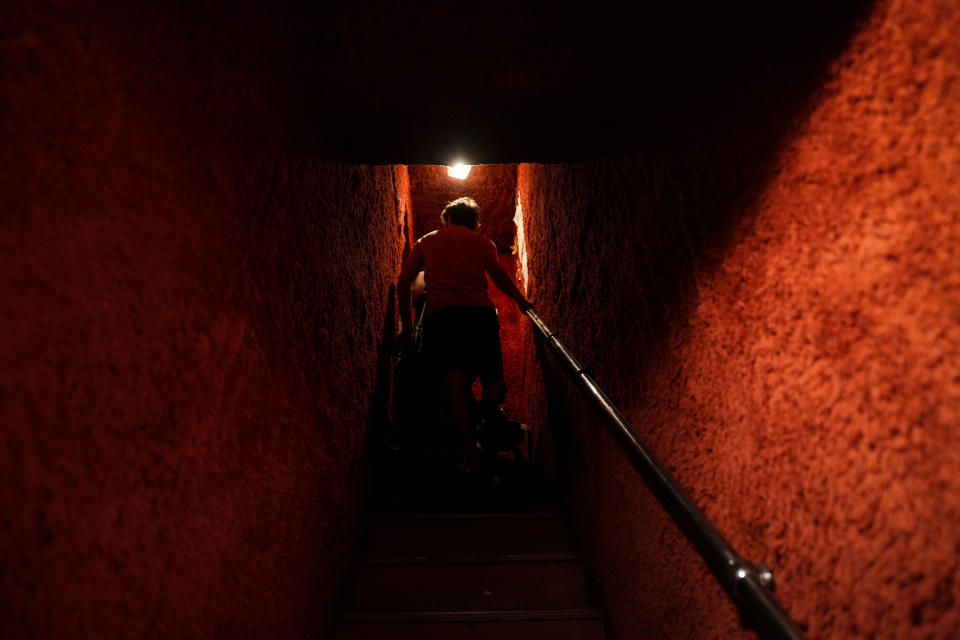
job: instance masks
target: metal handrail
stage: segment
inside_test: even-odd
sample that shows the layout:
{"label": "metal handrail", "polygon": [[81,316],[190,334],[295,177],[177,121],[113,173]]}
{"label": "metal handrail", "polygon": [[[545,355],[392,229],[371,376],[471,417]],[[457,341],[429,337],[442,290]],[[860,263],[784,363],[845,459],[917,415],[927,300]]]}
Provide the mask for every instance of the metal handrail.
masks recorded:
{"label": "metal handrail", "polygon": [[613,403],[594,381],[592,374],[579,363],[565,346],[533,310],[527,309],[525,313],[561,359],[577,382],[600,406],[616,426],[616,433],[635,467],[651,490],[687,538],[691,541],[723,588],[739,609],[744,626],[753,628],[764,638],[801,640],[805,637],[772,594],[774,587],[773,574],[766,566],[753,564],[739,555],[657,460]]}

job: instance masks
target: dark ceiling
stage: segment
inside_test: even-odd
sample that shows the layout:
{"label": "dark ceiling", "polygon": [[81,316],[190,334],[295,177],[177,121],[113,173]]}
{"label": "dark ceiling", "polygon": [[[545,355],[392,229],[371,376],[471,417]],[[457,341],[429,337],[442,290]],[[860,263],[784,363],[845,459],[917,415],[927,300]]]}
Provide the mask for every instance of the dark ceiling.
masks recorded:
{"label": "dark ceiling", "polygon": [[362,0],[344,3],[331,14],[316,49],[312,94],[333,125],[317,132],[326,147],[349,159],[446,163],[459,153],[476,162],[568,160],[682,143],[712,134],[716,126],[728,128],[746,101],[764,100],[765,87],[796,84],[797,95],[807,95],[805,84],[813,82],[829,52],[846,33],[858,3],[803,1],[707,3],[671,2],[638,4],[627,10],[622,4],[492,1],[481,2],[374,2]]}
{"label": "dark ceiling", "polygon": [[568,161],[609,154],[697,144],[763,117],[764,110],[794,99],[805,99],[858,13],[859,0],[706,3],[674,2],[635,4],[626,9],[621,3],[492,0],[474,2],[423,0],[400,2],[357,0],[303,4],[292,0],[243,10],[231,6],[230,13],[250,28],[250,48],[269,57],[272,71],[286,83],[288,117],[297,121],[296,144],[305,152],[345,161],[371,163],[445,164],[458,154],[473,162]]}

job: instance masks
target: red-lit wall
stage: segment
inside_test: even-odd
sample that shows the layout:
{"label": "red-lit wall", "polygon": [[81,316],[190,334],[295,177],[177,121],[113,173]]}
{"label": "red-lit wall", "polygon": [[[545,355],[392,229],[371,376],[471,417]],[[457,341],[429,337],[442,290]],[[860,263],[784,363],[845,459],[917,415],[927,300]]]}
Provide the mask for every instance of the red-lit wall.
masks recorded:
{"label": "red-lit wall", "polygon": [[261,146],[283,130],[264,100],[271,81],[255,55],[230,57],[229,25],[182,21],[173,9],[157,8],[137,14],[7,3],[3,7],[0,139],[0,254],[4,272],[0,292],[0,636],[7,638],[315,638],[329,626],[359,526],[365,486],[368,425],[385,408],[384,336],[393,332],[392,283],[400,263],[408,207],[405,168],[331,165]]}
{"label": "red-lit wall", "polygon": [[516,229],[513,221],[515,209],[517,167],[513,164],[474,165],[466,179],[461,180],[449,176],[445,166],[429,165],[411,166],[409,170],[411,195],[414,214],[414,225],[415,239],[441,227],[440,215],[444,207],[451,201],[460,197],[470,197],[476,200],[481,210],[481,233],[493,241],[501,253],[509,253],[514,241]]}
{"label": "red-lit wall", "polygon": [[[589,367],[660,458],[744,556],[775,568],[780,599],[813,638],[954,638],[960,635],[960,260],[960,15],[955,2],[879,2],[831,68],[830,79],[798,119],[790,122],[773,153],[749,155],[750,129],[725,148],[613,159],[566,166],[520,165],[519,177],[534,299],[545,317]],[[660,509],[593,412],[574,400],[551,413],[560,453],[569,457],[573,505],[584,548],[618,637],[741,638],[737,616],[694,553]],[[551,364],[545,377],[556,398],[568,389]]]}

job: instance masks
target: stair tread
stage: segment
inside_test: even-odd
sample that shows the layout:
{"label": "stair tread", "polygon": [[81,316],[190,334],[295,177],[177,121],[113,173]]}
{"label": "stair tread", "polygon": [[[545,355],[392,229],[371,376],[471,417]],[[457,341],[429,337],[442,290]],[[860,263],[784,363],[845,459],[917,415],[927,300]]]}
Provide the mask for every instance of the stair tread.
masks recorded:
{"label": "stair tread", "polygon": [[408,610],[464,611],[479,610],[536,610],[577,608],[587,606],[583,564],[580,560],[549,560],[538,562],[516,563],[426,563],[370,565],[358,568],[354,585],[353,602],[355,610],[403,611]]}
{"label": "stair tread", "polygon": [[555,514],[541,514],[534,517],[498,514],[470,515],[461,516],[443,516],[388,518],[375,520],[369,531],[367,554],[372,557],[387,556],[418,556],[472,554],[519,554],[567,552],[573,550],[565,519]]}
{"label": "stair tread", "polygon": [[381,472],[379,498],[367,533],[365,554],[354,575],[348,608],[337,629],[337,640],[602,640],[606,636],[604,613],[588,596],[582,555],[575,549],[560,494],[538,466],[499,461],[486,473],[466,475],[456,471],[457,457],[406,453],[389,457]]}
{"label": "stair tread", "polygon": [[599,606],[567,609],[509,610],[469,611],[406,611],[400,612],[378,611],[348,611],[345,618],[346,622],[385,623],[422,622],[465,622],[512,621],[603,619],[603,611]]}
{"label": "stair tread", "polygon": [[463,564],[503,564],[549,562],[582,561],[582,556],[578,553],[570,551],[547,553],[498,553],[494,552],[486,553],[432,553],[407,555],[369,556],[363,560],[361,566],[402,565]]}
{"label": "stair tread", "polygon": [[427,512],[391,513],[381,513],[376,515],[373,520],[373,524],[384,523],[400,523],[409,522],[413,523],[432,522],[487,521],[538,520],[565,520],[566,514],[552,509],[542,510],[508,511],[482,512]]}
{"label": "stair tread", "polygon": [[362,622],[350,623],[338,627],[337,640],[604,640],[606,636],[604,621],[599,618],[581,618],[577,619],[529,619],[525,620],[445,621]]}

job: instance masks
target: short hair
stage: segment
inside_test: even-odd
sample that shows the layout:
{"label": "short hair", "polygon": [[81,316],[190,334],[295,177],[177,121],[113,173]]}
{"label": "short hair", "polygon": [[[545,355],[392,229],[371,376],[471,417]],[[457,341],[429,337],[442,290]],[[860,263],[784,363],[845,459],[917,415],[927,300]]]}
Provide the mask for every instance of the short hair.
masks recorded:
{"label": "short hair", "polygon": [[480,212],[479,207],[475,201],[469,197],[461,197],[447,204],[441,214],[441,220],[446,223],[468,227],[473,230],[477,230],[479,227]]}

